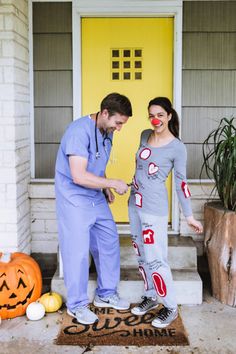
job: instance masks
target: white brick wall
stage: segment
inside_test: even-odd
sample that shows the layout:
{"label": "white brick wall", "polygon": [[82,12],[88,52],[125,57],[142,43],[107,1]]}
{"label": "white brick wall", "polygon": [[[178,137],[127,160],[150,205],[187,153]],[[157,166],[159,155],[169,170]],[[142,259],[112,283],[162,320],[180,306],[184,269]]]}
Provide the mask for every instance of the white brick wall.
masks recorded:
{"label": "white brick wall", "polygon": [[57,226],[55,208],[55,204],[54,183],[42,183],[32,182],[29,189],[29,193],[31,202],[31,218],[32,252],[52,253],[56,253],[58,245]]}
{"label": "white brick wall", "polygon": [[29,253],[31,237],[30,232],[30,209],[28,191],[28,186],[30,179],[30,132],[29,109],[29,58],[28,35],[28,0],[1,0],[0,5],[0,251],[21,251]]}
{"label": "white brick wall", "polygon": [[[58,245],[56,216],[55,211],[55,204],[54,183],[32,182],[29,187],[29,191],[31,203],[31,224],[32,246],[32,252],[52,253],[56,253]],[[189,185],[192,196],[192,205],[194,216],[204,224],[203,215],[203,211],[204,205],[210,196],[212,188],[212,183],[204,183],[200,184],[195,182],[190,182]],[[195,240],[199,255],[203,253],[203,235],[196,235],[187,225],[182,212],[180,215],[180,234],[184,236],[190,236]]]}

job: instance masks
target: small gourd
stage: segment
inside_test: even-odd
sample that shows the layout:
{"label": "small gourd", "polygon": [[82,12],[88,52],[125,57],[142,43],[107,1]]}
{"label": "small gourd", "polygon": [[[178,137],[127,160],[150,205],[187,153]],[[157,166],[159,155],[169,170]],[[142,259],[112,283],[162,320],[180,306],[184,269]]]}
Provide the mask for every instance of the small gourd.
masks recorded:
{"label": "small gourd", "polygon": [[28,319],[34,321],[39,320],[43,318],[45,314],[45,309],[43,305],[37,301],[38,302],[33,302],[29,304],[26,310],[26,314]]}
{"label": "small gourd", "polygon": [[44,305],[46,312],[55,312],[59,310],[62,305],[62,299],[61,295],[55,292],[49,292],[44,294],[40,297],[39,302]]}

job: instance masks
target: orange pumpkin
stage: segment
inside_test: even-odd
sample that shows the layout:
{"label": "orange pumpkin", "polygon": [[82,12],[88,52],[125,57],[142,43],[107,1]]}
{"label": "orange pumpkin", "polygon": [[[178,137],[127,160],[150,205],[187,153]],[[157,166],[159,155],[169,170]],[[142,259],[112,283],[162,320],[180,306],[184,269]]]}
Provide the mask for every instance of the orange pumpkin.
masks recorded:
{"label": "orange pumpkin", "polygon": [[4,254],[0,253],[0,316],[2,319],[6,319],[24,315],[27,307],[30,303],[36,301],[41,296],[42,286],[42,277],[40,269],[36,261],[31,257],[23,253]]}

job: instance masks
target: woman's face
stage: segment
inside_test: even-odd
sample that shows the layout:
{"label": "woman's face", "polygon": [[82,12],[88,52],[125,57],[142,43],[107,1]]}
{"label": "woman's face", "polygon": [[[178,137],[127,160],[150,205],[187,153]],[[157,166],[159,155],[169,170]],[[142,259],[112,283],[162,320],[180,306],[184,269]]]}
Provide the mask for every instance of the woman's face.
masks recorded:
{"label": "woman's face", "polygon": [[169,115],[161,106],[157,105],[151,105],[148,110],[150,122],[151,123],[153,127],[155,132],[160,133],[161,133],[164,131],[169,130],[168,126],[168,122],[171,118],[171,112]]}

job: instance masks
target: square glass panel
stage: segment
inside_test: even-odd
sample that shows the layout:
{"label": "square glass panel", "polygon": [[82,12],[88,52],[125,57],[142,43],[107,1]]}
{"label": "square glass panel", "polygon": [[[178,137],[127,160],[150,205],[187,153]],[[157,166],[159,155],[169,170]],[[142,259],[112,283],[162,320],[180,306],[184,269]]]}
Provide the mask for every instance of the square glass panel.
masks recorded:
{"label": "square glass panel", "polygon": [[126,80],[130,80],[131,75],[130,72],[126,72],[124,73],[123,74],[123,79]]}
{"label": "square glass panel", "polygon": [[141,68],[142,66],[142,62],[140,61],[135,61],[135,68]]}
{"label": "square glass panel", "polygon": [[130,61],[124,61],[123,64],[123,68],[130,68],[131,64],[130,66]]}
{"label": "square glass panel", "polygon": [[119,68],[119,61],[112,61],[112,68]]}
{"label": "square glass panel", "polygon": [[119,57],[119,50],[112,50],[112,57]]}
{"label": "square glass panel", "polygon": [[112,79],[115,80],[119,80],[119,73],[113,72],[112,75]]}
{"label": "square glass panel", "polygon": [[135,80],[141,80],[142,78],[142,73],[140,72],[135,72]]}
{"label": "square glass panel", "polygon": [[123,56],[126,57],[130,57],[131,55],[131,51],[129,50],[123,50]]}
{"label": "square glass panel", "polygon": [[136,49],[134,52],[134,56],[137,57],[141,57],[142,55],[142,50],[140,49]]}

